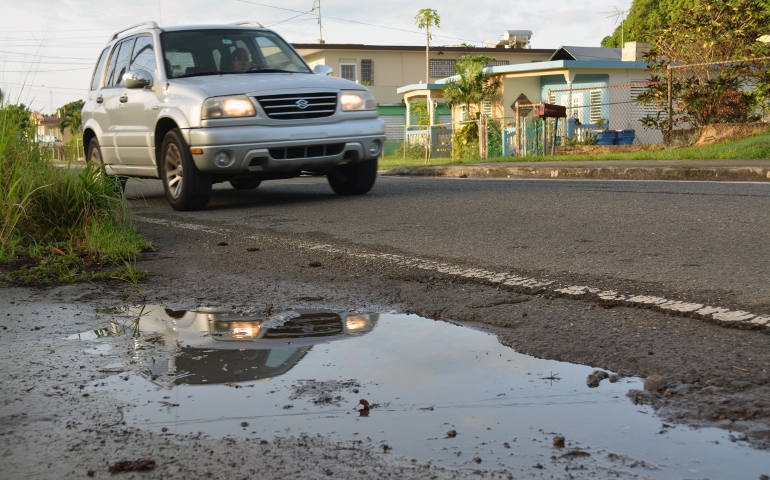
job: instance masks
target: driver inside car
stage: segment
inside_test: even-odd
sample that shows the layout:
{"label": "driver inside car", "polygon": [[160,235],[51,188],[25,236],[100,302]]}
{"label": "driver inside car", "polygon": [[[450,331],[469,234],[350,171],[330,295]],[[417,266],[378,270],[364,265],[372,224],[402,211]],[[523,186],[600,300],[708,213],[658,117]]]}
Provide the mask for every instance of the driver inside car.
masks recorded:
{"label": "driver inside car", "polygon": [[251,57],[250,53],[244,48],[238,48],[232,52],[232,72],[245,72],[252,66]]}

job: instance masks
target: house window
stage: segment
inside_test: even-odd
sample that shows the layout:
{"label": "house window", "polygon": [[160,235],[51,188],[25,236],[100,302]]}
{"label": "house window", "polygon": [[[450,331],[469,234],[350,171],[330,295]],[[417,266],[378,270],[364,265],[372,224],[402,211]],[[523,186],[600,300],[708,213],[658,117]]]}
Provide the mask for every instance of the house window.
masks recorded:
{"label": "house window", "polygon": [[632,84],[630,88],[631,112],[631,119],[634,121],[640,121],[643,117],[648,116],[655,117],[660,112],[664,110],[664,109],[657,105],[651,104],[643,105],[638,102],[638,96],[644,92],[648,88],[649,84],[640,82],[637,84]]}
{"label": "house window", "polygon": [[466,106],[465,105],[461,105],[459,109],[459,116],[460,122],[465,122],[468,116],[468,111]]}
{"label": "house window", "polygon": [[575,94],[573,91],[573,95],[571,101],[570,110],[568,114],[569,117],[577,119],[581,123],[585,123],[584,104],[584,100],[583,95],[579,93]]}
{"label": "house window", "polygon": [[592,124],[597,124],[602,117],[602,93],[599,89],[590,91],[589,116],[589,122]]}
{"label": "house window", "polygon": [[486,101],[482,101],[481,107],[482,113],[484,116],[491,117],[492,113],[492,106],[491,101],[485,100]]}
{"label": "house window", "polygon": [[429,73],[430,77],[437,78],[441,78],[456,75],[455,64],[456,60],[452,59],[429,59]]}
{"label": "house window", "polygon": [[370,59],[362,59],[361,62],[361,82],[366,85],[373,85],[373,61]]}
{"label": "house window", "polygon": [[340,63],[340,77],[344,79],[356,82],[358,81],[357,72],[357,63]]}

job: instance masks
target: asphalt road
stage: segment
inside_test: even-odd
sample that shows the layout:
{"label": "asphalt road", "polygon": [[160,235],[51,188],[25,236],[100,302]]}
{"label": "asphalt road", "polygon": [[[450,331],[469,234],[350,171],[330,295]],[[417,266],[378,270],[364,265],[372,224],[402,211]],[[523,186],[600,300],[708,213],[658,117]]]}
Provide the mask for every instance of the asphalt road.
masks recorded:
{"label": "asphalt road", "polygon": [[558,180],[447,179],[380,177],[373,191],[366,196],[345,198],[334,195],[323,178],[303,178],[263,183],[256,191],[232,191],[227,184],[217,184],[208,210],[196,212],[175,212],[167,205],[159,180],[130,181],[126,192],[137,216],[180,221],[250,233],[287,234],[334,244],[353,245],[373,250],[399,253],[578,284],[704,302],[722,307],[743,308],[758,314],[770,312],[770,185],[757,183]]}

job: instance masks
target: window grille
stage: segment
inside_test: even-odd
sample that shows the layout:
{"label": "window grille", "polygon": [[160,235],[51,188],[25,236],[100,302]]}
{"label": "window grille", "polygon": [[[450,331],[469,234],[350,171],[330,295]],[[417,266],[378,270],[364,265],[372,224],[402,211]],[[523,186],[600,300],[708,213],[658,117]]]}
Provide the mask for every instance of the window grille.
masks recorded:
{"label": "window grille", "polygon": [[450,59],[429,59],[429,73],[430,77],[437,78],[441,78],[456,75],[455,64],[456,60]]}
{"label": "window grille", "polygon": [[373,61],[370,59],[361,59],[361,82],[368,85],[373,85]]}
{"label": "window grille", "polygon": [[484,101],[483,101],[481,105],[482,109],[482,115],[487,116],[491,117],[492,115],[492,105],[491,101],[486,100]]}
{"label": "window grille", "polygon": [[340,77],[344,79],[356,82],[358,80],[357,75],[357,65],[354,63],[340,63]]}
{"label": "window grille", "polygon": [[589,107],[589,122],[592,124],[598,123],[602,116],[602,104],[601,106],[602,92],[599,90],[591,90],[589,100],[590,100]]}

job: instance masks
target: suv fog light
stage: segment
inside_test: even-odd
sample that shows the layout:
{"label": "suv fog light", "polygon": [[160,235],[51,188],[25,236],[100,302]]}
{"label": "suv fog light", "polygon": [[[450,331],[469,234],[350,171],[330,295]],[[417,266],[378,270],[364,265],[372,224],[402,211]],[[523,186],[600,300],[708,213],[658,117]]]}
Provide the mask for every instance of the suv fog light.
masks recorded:
{"label": "suv fog light", "polygon": [[226,151],[219,151],[215,156],[214,162],[217,167],[226,168],[231,166],[234,162],[234,158]]}
{"label": "suv fog light", "polygon": [[378,155],[379,155],[381,147],[380,141],[379,140],[375,140],[368,148],[369,153],[373,156]]}

